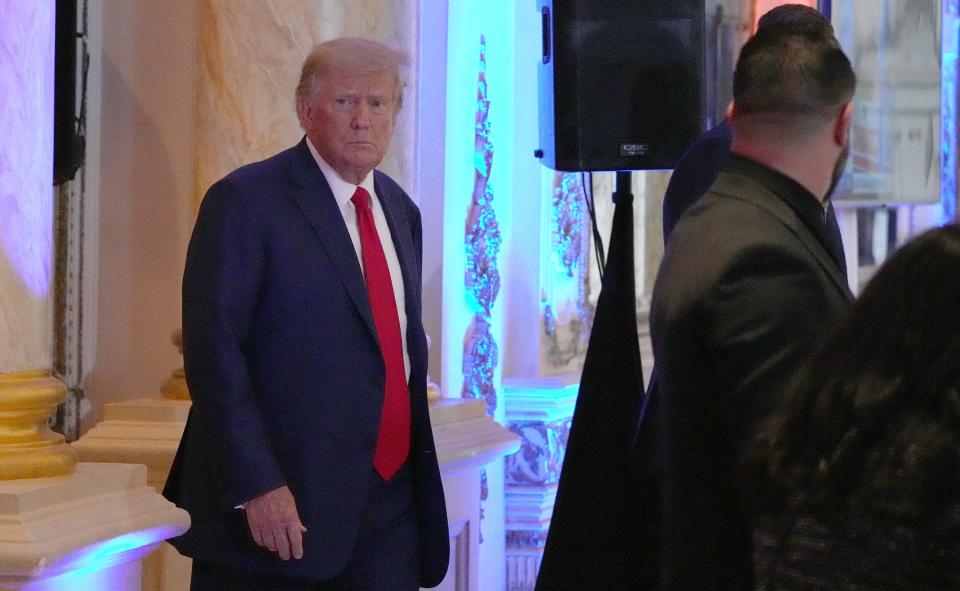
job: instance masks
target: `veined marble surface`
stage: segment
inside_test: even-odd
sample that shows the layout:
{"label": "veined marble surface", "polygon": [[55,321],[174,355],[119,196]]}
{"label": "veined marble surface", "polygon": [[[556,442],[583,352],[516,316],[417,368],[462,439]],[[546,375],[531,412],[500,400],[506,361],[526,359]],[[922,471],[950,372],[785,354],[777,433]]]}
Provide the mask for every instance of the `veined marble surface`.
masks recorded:
{"label": "veined marble surface", "polygon": [[53,145],[54,9],[54,0],[21,1],[17,0],[0,0],[0,147],[0,372],[50,367],[52,234],[53,230],[53,189],[52,185]]}
{"label": "veined marble surface", "polygon": [[[416,4],[403,0],[316,0],[309,2],[282,0],[271,2],[224,0],[201,0],[199,13],[200,77],[198,88],[197,127],[197,158],[194,189],[197,206],[211,184],[238,166],[268,157],[295,144],[303,136],[295,111],[294,93],[303,60],[315,44],[342,36],[366,37],[381,41],[404,51],[413,59],[416,45]],[[415,67],[412,61],[407,72],[407,92],[390,150],[380,168],[392,176],[408,192],[413,193],[414,161]]]}

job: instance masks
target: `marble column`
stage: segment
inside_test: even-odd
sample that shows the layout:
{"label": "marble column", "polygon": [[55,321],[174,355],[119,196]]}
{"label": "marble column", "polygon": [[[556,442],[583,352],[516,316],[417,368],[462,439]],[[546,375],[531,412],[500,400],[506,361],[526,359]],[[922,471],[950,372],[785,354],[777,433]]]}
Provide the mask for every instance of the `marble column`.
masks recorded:
{"label": "marble column", "polygon": [[188,527],[189,517],[146,486],[146,473],[142,466],[91,464],[77,464],[77,453],[65,444],[63,436],[50,431],[46,422],[65,394],[64,384],[50,375],[52,335],[51,322],[53,203],[52,177],[54,41],[55,1],[0,0],[0,161],[0,441],[0,587],[33,591],[109,589],[131,591],[139,588],[142,557],[166,538],[180,534]]}
{"label": "marble column", "polygon": [[0,480],[62,475],[72,472],[77,457],[60,436],[47,429],[46,422],[66,392],[62,382],[50,376],[52,333],[53,184],[53,109],[54,1],[25,2],[2,0],[0,6],[0,98]]}
{"label": "marble column", "polygon": [[[201,0],[199,4],[200,74],[196,114],[197,155],[194,187],[197,205],[211,184],[238,166],[268,157],[295,144],[302,135],[294,108],[294,91],[299,79],[302,62],[314,45],[341,36],[373,38],[406,52],[413,59],[415,55],[417,27],[417,3],[382,0],[317,0],[309,2],[263,2],[227,0]],[[404,104],[391,146],[380,168],[390,175],[417,200],[412,186],[414,159],[413,136],[416,80],[410,79],[417,70],[412,62],[408,74]]]}

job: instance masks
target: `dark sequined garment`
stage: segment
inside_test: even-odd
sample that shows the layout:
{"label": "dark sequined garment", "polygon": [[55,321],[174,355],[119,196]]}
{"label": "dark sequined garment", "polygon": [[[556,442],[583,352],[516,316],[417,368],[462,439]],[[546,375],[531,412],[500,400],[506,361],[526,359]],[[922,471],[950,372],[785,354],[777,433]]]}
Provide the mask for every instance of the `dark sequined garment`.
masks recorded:
{"label": "dark sequined garment", "polygon": [[[940,469],[931,471],[930,464],[918,459],[923,456],[924,445],[913,444],[898,458],[871,464],[878,468],[868,473],[858,489],[851,497],[851,506],[861,507],[832,518],[814,516],[812,511],[800,511],[798,516],[759,518],[754,525],[754,558],[757,590],[808,590],[933,591],[960,589],[960,496],[953,485],[956,480],[956,466],[951,460],[932,463]],[[938,498],[931,505],[940,506],[927,517],[907,518],[909,502],[921,488]],[[898,435],[905,438],[916,432],[908,429]],[[949,459],[957,454],[947,453]]]}

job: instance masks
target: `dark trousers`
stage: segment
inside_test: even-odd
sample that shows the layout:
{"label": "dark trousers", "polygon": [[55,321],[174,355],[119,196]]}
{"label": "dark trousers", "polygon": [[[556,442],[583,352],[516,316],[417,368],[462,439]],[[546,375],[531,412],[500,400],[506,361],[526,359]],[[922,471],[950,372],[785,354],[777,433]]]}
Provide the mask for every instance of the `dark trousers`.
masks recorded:
{"label": "dark trousers", "polygon": [[191,580],[191,591],[414,591],[418,589],[420,553],[419,546],[419,531],[413,495],[412,476],[406,464],[386,483],[374,472],[368,500],[355,550],[344,570],[333,580],[313,581],[234,571],[212,564],[194,562]]}

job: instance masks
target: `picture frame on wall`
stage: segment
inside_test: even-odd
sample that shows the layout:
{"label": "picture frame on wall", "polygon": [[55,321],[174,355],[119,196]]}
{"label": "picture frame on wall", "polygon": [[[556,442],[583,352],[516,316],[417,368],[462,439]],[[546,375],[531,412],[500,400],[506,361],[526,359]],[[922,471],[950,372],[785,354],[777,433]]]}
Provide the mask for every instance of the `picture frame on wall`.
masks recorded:
{"label": "picture frame on wall", "polygon": [[840,205],[922,204],[940,202],[944,162],[951,147],[945,145],[941,131],[944,107],[952,114],[956,105],[945,103],[942,82],[943,47],[941,0],[845,0],[841,2],[830,2],[829,11],[837,36],[853,64],[858,78],[850,140],[850,156],[832,198]]}

